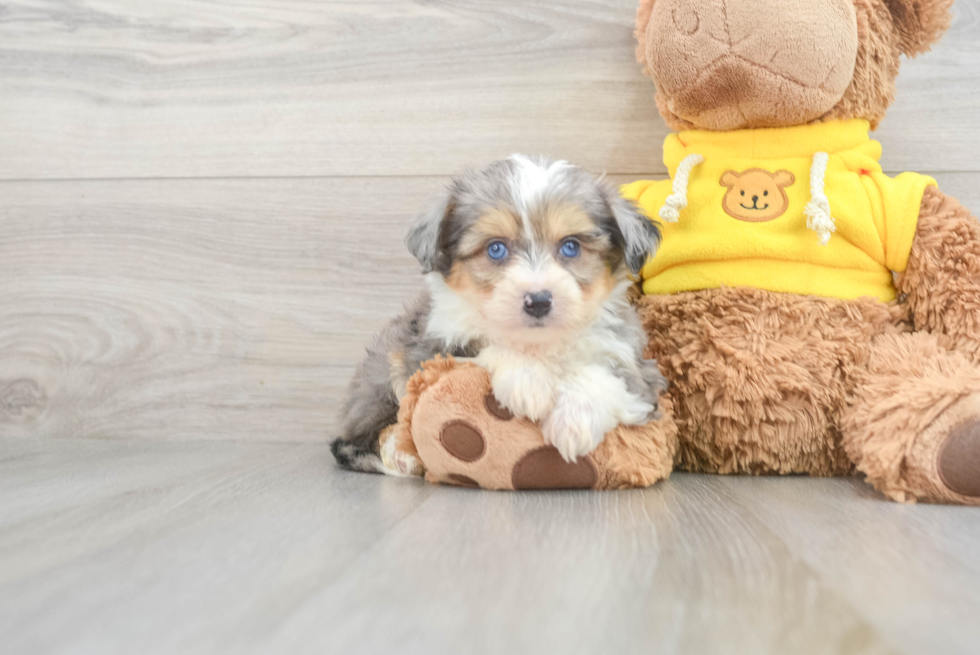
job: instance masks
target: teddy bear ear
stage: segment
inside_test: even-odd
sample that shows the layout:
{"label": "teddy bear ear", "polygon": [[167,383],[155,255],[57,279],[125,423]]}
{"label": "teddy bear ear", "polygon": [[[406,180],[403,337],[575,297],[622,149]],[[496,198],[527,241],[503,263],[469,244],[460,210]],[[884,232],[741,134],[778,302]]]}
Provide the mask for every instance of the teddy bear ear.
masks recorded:
{"label": "teddy bear ear", "polygon": [[899,47],[906,56],[913,57],[928,51],[932,44],[936,43],[951,24],[951,7],[954,0],[883,0],[891,15],[899,40]]}
{"label": "teddy bear ear", "polygon": [[637,62],[644,65],[645,71],[647,67],[646,52],[646,33],[651,17],[655,0],[641,0],[636,15],[636,25],[634,34],[637,41],[636,56]]}

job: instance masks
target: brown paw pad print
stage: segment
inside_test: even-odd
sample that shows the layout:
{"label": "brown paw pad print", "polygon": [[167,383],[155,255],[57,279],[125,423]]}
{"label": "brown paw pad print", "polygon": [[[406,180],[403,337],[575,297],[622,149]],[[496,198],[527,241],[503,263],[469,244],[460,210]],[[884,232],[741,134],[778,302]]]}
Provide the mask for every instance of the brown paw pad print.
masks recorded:
{"label": "brown paw pad print", "polygon": [[445,450],[458,459],[465,462],[474,462],[482,457],[486,451],[486,441],[477,429],[466,421],[456,420],[448,423],[441,430],[440,439]]}
{"label": "brown paw pad print", "polygon": [[501,405],[492,392],[485,395],[485,406],[488,412],[493,416],[501,420],[506,421],[513,419],[514,417],[513,413],[509,410]]}
{"label": "brown paw pad print", "polygon": [[545,446],[533,450],[520,459],[514,467],[512,474],[513,487],[519,490],[552,489],[593,489],[598,481],[598,474],[595,465],[589,457],[581,458],[573,463],[566,462],[553,446]]}
{"label": "brown paw pad print", "polygon": [[453,484],[459,486],[471,488],[478,488],[480,484],[471,478],[464,475],[453,473],[448,474],[448,481]]}
{"label": "brown paw pad print", "polygon": [[[474,462],[481,458],[486,452],[486,440],[477,428],[464,420],[456,420],[448,423],[442,428],[440,439],[446,451],[458,459],[468,463]],[[489,414],[505,422],[515,417],[513,414],[499,403],[491,392],[485,395],[484,404]]]}
{"label": "brown paw pad print", "polygon": [[967,422],[951,431],[938,456],[938,470],[943,483],[953,492],[969,497],[980,497],[980,422]]}
{"label": "brown paw pad print", "polygon": [[[486,452],[486,440],[477,428],[466,421],[456,420],[448,423],[443,427],[440,436],[440,440],[445,450],[454,457],[464,462],[471,463],[480,459]],[[511,420],[515,416],[507,409],[500,404],[491,392],[485,395],[484,405],[488,413],[492,416],[503,421]],[[445,482],[458,486],[469,487],[479,487],[479,483],[468,476],[456,473],[451,473],[446,476]]]}

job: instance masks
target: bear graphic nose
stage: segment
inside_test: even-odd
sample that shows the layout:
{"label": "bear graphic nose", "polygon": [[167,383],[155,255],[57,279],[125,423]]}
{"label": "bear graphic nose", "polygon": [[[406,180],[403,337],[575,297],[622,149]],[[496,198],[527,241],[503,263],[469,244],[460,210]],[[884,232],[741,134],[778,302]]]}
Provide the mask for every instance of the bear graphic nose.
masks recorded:
{"label": "bear graphic nose", "polygon": [[753,195],[752,198],[752,200],[754,204],[757,203],[759,196],[757,195]]}
{"label": "bear graphic nose", "polygon": [[552,294],[548,291],[541,291],[539,292],[533,292],[529,293],[524,296],[523,308],[526,313],[535,318],[541,318],[545,316],[550,312],[552,305]]}

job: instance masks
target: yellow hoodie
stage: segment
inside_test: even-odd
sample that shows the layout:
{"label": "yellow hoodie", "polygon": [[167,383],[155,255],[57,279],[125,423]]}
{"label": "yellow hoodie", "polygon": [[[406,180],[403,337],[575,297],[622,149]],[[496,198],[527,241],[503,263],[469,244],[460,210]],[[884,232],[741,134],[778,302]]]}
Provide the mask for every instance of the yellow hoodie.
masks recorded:
{"label": "yellow hoodie", "polygon": [[663,245],[641,270],[644,294],[662,294],[721,287],[748,286],[779,292],[850,299],[869,295],[888,302],[896,297],[891,271],[905,271],[925,187],[936,184],[931,177],[906,172],[892,179],[881,172],[881,144],[869,138],[869,123],[862,119],[787,128],[744,130],[728,132],[686,131],[666,137],[663,156],[672,180],[640,181],[622,186],[621,193],[663,224]]}

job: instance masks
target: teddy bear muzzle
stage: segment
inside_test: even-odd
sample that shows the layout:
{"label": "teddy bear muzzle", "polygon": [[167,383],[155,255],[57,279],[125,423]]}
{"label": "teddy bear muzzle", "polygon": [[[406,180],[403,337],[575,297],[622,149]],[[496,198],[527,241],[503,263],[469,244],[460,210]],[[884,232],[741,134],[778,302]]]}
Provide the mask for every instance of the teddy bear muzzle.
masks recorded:
{"label": "teddy bear muzzle", "polygon": [[723,3],[710,0],[656,0],[646,34],[646,64],[667,107],[676,115],[700,127],[715,130],[786,126],[809,122],[828,112],[843,96],[853,76],[858,45],[857,20],[852,0],[727,0]]}

